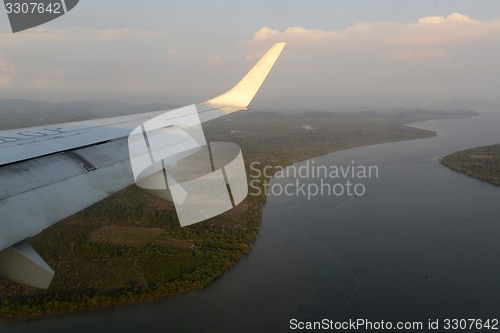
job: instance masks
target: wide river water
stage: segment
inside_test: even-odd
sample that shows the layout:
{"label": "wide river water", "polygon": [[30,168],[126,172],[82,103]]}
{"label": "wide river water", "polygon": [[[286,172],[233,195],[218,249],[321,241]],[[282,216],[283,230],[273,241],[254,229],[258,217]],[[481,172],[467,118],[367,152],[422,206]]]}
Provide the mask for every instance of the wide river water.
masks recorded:
{"label": "wide river water", "polygon": [[[366,193],[361,196],[315,196],[309,200],[302,195],[270,196],[263,212],[263,223],[252,251],[208,288],[164,300],[109,309],[41,318],[0,322],[0,332],[121,332],[287,332],[292,317],[305,322],[326,318],[337,320],[364,318],[375,321],[421,321],[427,323],[427,319],[462,318],[500,318],[500,188],[454,172],[439,164],[438,159],[442,156],[458,150],[500,142],[500,115],[492,114],[475,118],[429,121],[413,125],[439,132],[437,137],[369,146],[342,151],[315,158],[314,165],[335,166],[361,165],[378,167],[378,178],[352,180],[365,185]],[[292,183],[296,179],[282,178],[272,180],[272,187]],[[319,179],[299,179],[303,183],[318,183]],[[307,161],[293,165],[298,168]],[[328,179],[333,184],[340,180]]]}

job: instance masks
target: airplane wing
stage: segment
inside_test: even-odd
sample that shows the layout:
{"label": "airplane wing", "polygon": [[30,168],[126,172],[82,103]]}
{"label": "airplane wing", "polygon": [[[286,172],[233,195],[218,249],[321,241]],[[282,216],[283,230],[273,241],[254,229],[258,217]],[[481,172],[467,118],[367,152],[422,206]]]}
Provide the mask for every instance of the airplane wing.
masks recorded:
{"label": "airplane wing", "polygon": [[[54,275],[53,271],[34,250],[24,241],[52,225],[135,183],[134,175],[129,153],[129,137],[133,130],[150,120],[165,114],[166,110],[147,113],[15,130],[0,131],[0,276],[19,283],[39,288],[48,288]],[[235,87],[223,94],[207,101],[187,107],[191,110],[195,110],[201,123],[235,112],[246,109],[257,92],[285,46],[285,42],[274,45]],[[164,119],[170,125],[162,130],[173,141],[178,140],[176,128],[183,124],[183,119],[179,119],[179,113],[169,112],[171,119]]]}

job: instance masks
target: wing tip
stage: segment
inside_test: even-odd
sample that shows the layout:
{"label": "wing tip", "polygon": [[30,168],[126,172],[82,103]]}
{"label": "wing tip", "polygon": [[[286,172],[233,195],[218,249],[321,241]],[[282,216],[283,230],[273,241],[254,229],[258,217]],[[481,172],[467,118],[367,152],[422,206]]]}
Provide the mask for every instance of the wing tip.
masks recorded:
{"label": "wing tip", "polygon": [[245,76],[238,84],[225,93],[209,100],[203,103],[219,107],[234,107],[242,110],[246,109],[258,91],[281,54],[286,45],[286,42],[279,42],[272,45],[270,49],[265,54],[249,72]]}

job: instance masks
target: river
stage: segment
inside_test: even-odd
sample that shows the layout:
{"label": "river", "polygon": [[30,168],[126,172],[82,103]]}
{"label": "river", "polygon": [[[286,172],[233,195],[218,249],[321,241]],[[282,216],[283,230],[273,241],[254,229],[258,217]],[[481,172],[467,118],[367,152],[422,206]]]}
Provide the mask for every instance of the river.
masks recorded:
{"label": "river", "polygon": [[[361,196],[314,196],[309,200],[303,196],[270,196],[263,212],[263,222],[252,251],[208,288],[164,300],[109,309],[41,318],[0,322],[1,332],[222,332],[288,332],[291,318],[306,321],[326,319],[338,320],[364,318],[376,321],[412,320],[425,322],[429,319],[460,318],[499,318],[500,308],[500,188],[454,172],[438,163],[439,157],[458,150],[500,142],[500,115],[489,114],[485,116],[471,118],[429,121],[413,125],[439,132],[437,137],[369,146],[346,150],[314,158],[316,165],[373,165],[379,168],[378,178],[362,180],[367,192]],[[292,179],[273,179],[272,184],[287,185]],[[320,181],[315,178],[301,181],[313,183]]]}

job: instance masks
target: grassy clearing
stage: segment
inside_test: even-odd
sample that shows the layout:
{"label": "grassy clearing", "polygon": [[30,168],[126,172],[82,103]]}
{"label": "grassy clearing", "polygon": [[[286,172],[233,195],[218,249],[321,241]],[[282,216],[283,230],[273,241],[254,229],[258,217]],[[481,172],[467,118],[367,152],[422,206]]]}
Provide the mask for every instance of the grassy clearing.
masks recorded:
{"label": "grassy clearing", "polygon": [[133,227],[111,226],[104,226],[91,232],[88,237],[90,242],[122,246],[143,246],[150,243],[164,233],[164,229],[155,228]]}

